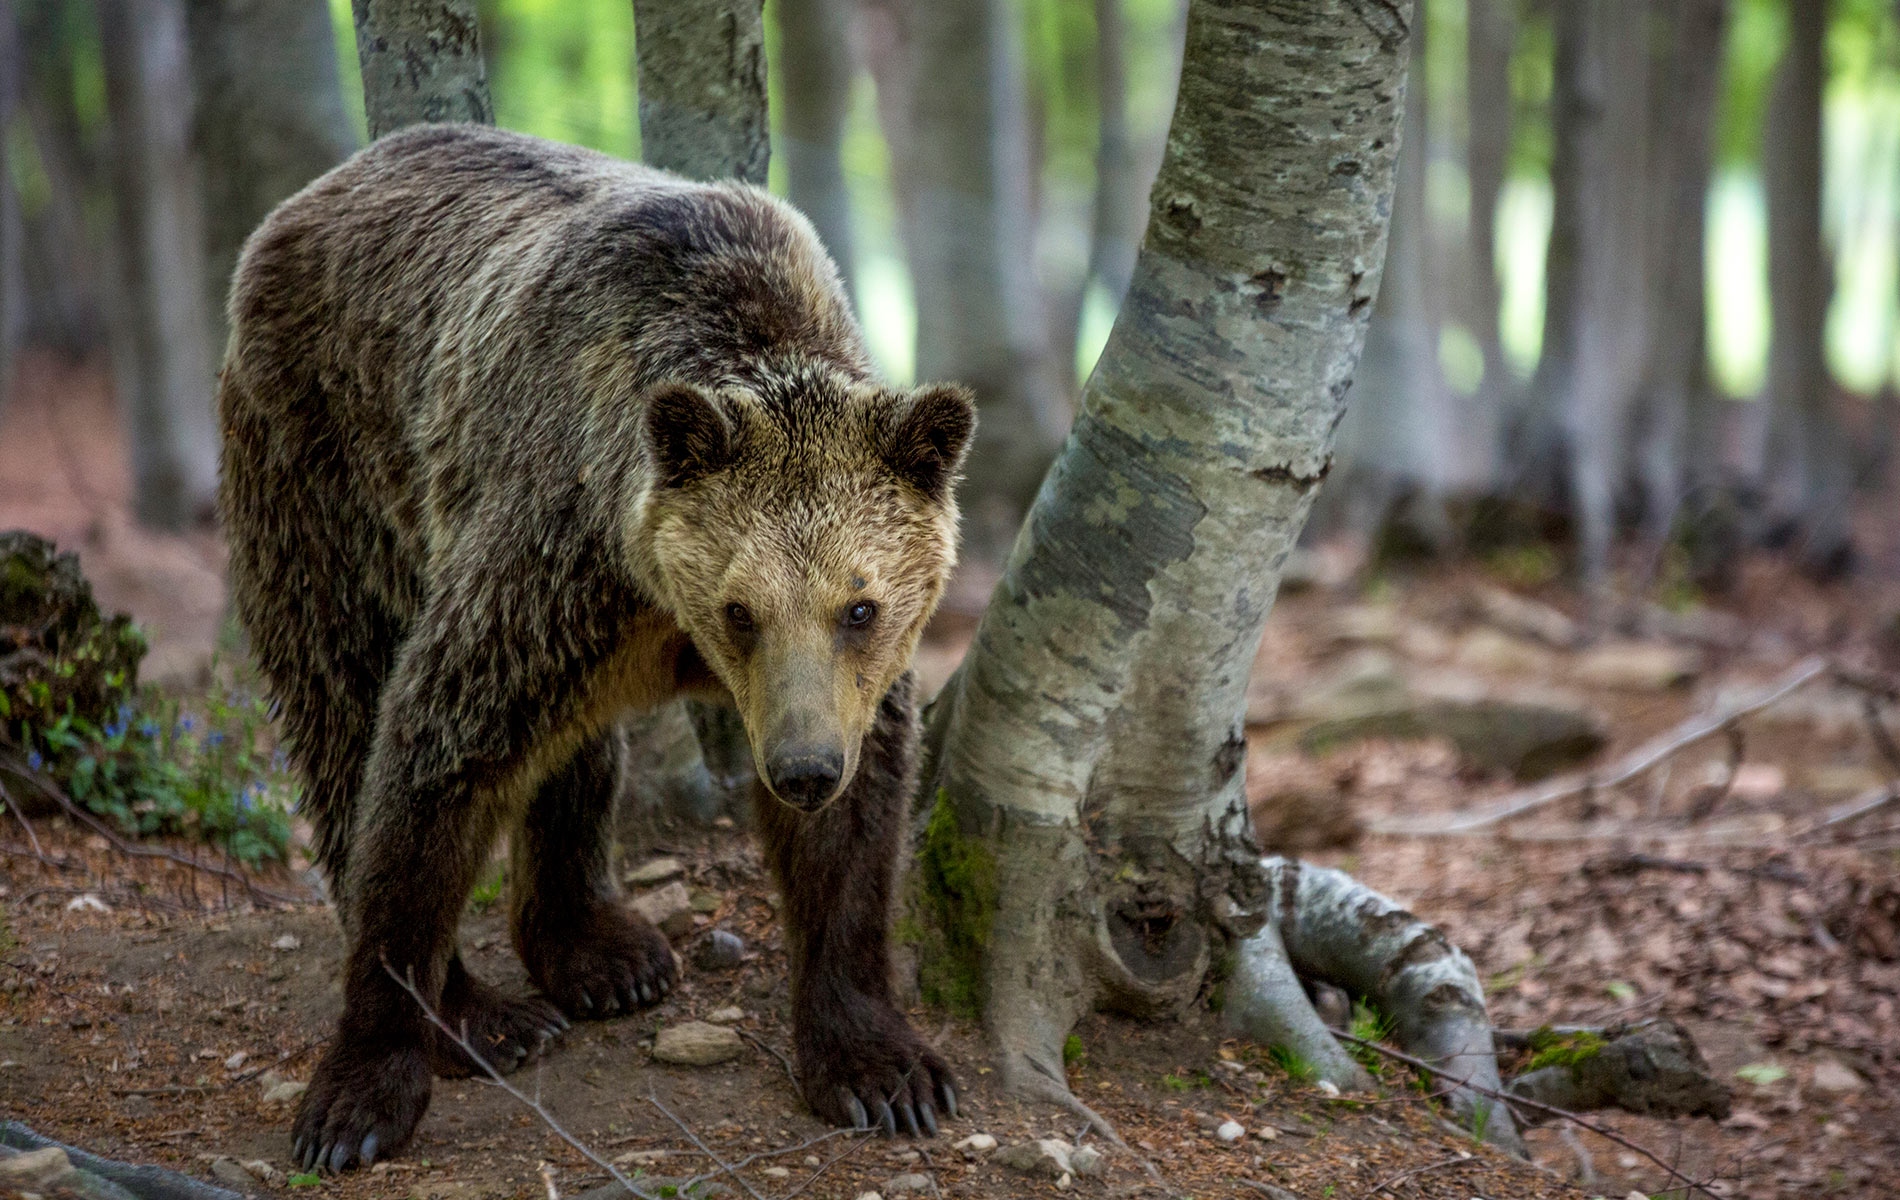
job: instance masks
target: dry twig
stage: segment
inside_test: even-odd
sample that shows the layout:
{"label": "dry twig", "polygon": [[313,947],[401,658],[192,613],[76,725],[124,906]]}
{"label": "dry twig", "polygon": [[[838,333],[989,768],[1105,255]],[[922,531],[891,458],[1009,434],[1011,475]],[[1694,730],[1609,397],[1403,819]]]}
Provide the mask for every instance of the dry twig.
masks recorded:
{"label": "dry twig", "polygon": [[1461,1163],[1470,1161],[1470,1154],[1458,1154],[1428,1163],[1396,1174],[1375,1184],[1365,1195],[1367,1200],[1384,1190],[1395,1189],[1396,1185],[1414,1177],[1436,1170]]}

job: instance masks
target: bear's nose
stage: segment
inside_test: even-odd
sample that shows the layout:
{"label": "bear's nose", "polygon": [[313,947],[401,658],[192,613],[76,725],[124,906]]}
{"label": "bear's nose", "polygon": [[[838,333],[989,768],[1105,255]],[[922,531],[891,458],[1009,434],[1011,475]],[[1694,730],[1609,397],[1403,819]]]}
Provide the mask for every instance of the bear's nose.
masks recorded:
{"label": "bear's nose", "polygon": [[843,771],[843,754],[838,751],[813,751],[796,752],[777,758],[772,765],[770,782],[773,792],[784,801],[804,811],[815,811],[829,801],[837,787]]}

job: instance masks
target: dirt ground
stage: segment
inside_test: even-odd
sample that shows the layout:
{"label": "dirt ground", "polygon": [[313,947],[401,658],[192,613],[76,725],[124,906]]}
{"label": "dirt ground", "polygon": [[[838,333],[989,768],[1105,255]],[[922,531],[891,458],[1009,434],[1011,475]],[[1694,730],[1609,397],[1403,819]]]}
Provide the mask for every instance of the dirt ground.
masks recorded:
{"label": "dirt ground", "polygon": [[[1739,742],[1713,737],[1621,787],[1596,789],[1465,837],[1378,832],[1402,822],[1424,825],[1513,790],[1442,740],[1353,742],[1316,755],[1300,748],[1301,707],[1369,687],[1392,693],[1528,699],[1594,713],[1609,735],[1600,764],[1817,652],[1895,670],[1900,587],[1875,580],[1816,587],[1763,560],[1723,611],[1673,619],[1642,612],[1608,642],[1645,663],[1538,640],[1484,606],[1500,577],[1471,564],[1289,592],[1275,610],[1256,671],[1248,783],[1261,816],[1298,803],[1329,814],[1306,857],[1346,869],[1440,925],[1476,959],[1501,1028],[1669,1016],[1688,1026],[1736,1098],[1726,1121],[1599,1120],[1724,1197],[1900,1195],[1900,810],[1824,825],[1837,806],[1892,777],[1851,690],[1818,681],[1742,724]],[[12,942],[0,956],[0,1115],[110,1157],[160,1163],[203,1176],[217,1155],[287,1167],[290,1105],[262,1099],[272,1083],[304,1079],[338,1006],[336,925],[294,870],[260,880],[299,904],[261,906],[230,881],[159,859],[127,860],[89,831],[41,819],[35,855],[22,828],[0,820],[0,898]],[[655,1010],[576,1028],[512,1081],[577,1138],[632,1173],[693,1176],[714,1167],[674,1118],[727,1163],[749,1158],[738,1194],[851,1198],[918,1173],[930,1195],[1053,1196],[1060,1187],[954,1148],[966,1135],[1077,1140],[1079,1121],[999,1094],[976,1027],[915,1011],[959,1069],[966,1114],[933,1143],[830,1136],[803,1111],[779,1056],[789,1049],[784,968],[768,878],[737,831],[630,850],[629,866],[660,853],[681,859],[699,911],[676,945],[688,960],[709,928],[738,933],[749,952],[735,969],[696,970]],[[1072,1195],[1236,1196],[1505,1198],[1663,1192],[1671,1180],[1624,1146],[1576,1129],[1533,1131],[1534,1165],[1510,1161],[1448,1126],[1398,1073],[1372,1098],[1335,1098],[1292,1080],[1201,1012],[1182,1024],[1150,1025],[1102,1015],[1083,1023],[1071,1084],[1133,1147],[1108,1151],[1106,1173],[1061,1184]],[[31,358],[0,422],[0,528],[26,526],[77,550],[104,603],[130,612],[155,632],[149,677],[186,687],[203,676],[222,616],[221,551],[214,533],[162,539],[139,531],[125,515],[126,472],[99,377]],[[396,1164],[295,1189],[341,1198],[568,1196],[607,1179],[518,1100],[478,1081],[441,1081],[416,1143]],[[736,1007],[748,1052],[715,1068],[666,1067],[649,1053],[658,1027]],[[522,986],[498,910],[470,915],[461,938],[472,967],[492,980]],[[953,668],[969,621],[948,614],[922,657],[932,681]],[[1547,585],[1515,587],[1520,596],[1578,618],[1576,598]],[[1232,1118],[1246,1133],[1228,1144],[1214,1130]]]}

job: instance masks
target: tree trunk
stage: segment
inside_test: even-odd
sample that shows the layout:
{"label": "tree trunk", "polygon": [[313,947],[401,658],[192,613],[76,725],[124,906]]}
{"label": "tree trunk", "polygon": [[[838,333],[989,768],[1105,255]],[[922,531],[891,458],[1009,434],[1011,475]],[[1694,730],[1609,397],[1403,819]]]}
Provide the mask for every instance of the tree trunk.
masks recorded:
{"label": "tree trunk", "polygon": [[780,48],[778,58],[782,88],[780,152],[785,168],[787,198],[812,221],[848,289],[855,298],[855,242],[849,193],[843,173],[841,149],[855,75],[846,0],[779,0],[776,16]]}
{"label": "tree trunk", "polygon": [[1332,438],[1378,288],[1402,114],[1411,6],[1339,0],[1285,6],[1262,0],[1196,0],[1189,14],[1184,70],[1166,157],[1152,195],[1148,231],[1125,302],[1066,444],[1042,489],[965,661],[929,714],[921,841],[912,905],[927,995],[979,1007],[1010,1087],[1079,1107],[1065,1088],[1061,1048],[1075,1019],[1097,1005],[1154,1016],[1182,1010],[1202,991],[1210,962],[1263,928],[1272,887],[1251,831],[1244,794],[1244,689],[1281,568],[1330,463]]}
{"label": "tree trunk", "polygon": [[352,0],[352,8],[371,139],[410,124],[430,122],[466,122],[494,124],[474,0]]}
{"label": "tree trunk", "polygon": [[[9,171],[0,169],[0,420],[4,418],[11,397],[15,355],[21,339],[25,293],[23,268],[24,232],[18,192]],[[12,131],[22,71],[18,39],[9,0],[0,0],[0,131]]]}
{"label": "tree trunk", "polygon": [[696,179],[740,178],[762,186],[766,183],[770,147],[765,88],[766,70],[761,0],[694,0],[634,0],[642,158],[648,163]]}
{"label": "tree trunk", "polygon": [[1712,396],[1706,371],[1705,214],[1711,170],[1714,109],[1719,89],[1728,0],[1665,0],[1658,17],[1666,24],[1651,91],[1653,177],[1649,263],[1652,322],[1645,386],[1635,411],[1630,443],[1636,448],[1635,468],[1641,489],[1645,535],[1656,544],[1667,537],[1689,482],[1706,485],[1715,482]]}
{"label": "tree trunk", "polygon": [[981,417],[962,495],[967,554],[979,560],[999,560],[1040,482],[1066,425],[1065,389],[1050,350],[1034,255],[1036,164],[1031,156],[1022,59],[1014,7],[1005,0],[891,0],[879,14],[889,33],[881,52],[871,56],[891,146],[901,225],[917,302],[916,376],[920,379],[955,379],[977,392]]}
{"label": "tree trunk", "polygon": [[1796,538],[1797,555],[1807,567],[1826,574],[1846,568],[1851,557],[1850,512],[1852,466],[1849,446],[1836,406],[1825,358],[1825,322],[1832,291],[1831,261],[1822,232],[1822,97],[1825,84],[1824,46],[1829,5],[1820,0],[1790,6],[1790,35],[1769,109],[1766,152],[1771,333],[1767,388],[1771,408],[1767,487],[1772,517]]}
{"label": "tree trunk", "polygon": [[98,6],[112,138],[111,172],[120,285],[113,327],[115,371],[133,467],[136,517],[149,526],[176,531],[210,515],[215,495],[218,435],[212,400],[215,352],[206,296],[202,199],[189,137],[190,101],[184,14],[180,0],[102,0]]}
{"label": "tree trunk", "polygon": [[194,106],[193,138],[206,204],[209,305],[218,335],[214,344],[223,345],[225,295],[243,242],[275,205],[345,158],[355,146],[339,83],[334,33],[326,6],[301,0],[186,0]]}
{"label": "tree trunk", "polygon": [[1482,353],[1483,375],[1474,404],[1487,420],[1488,445],[1482,447],[1490,476],[1495,476],[1505,413],[1515,406],[1516,392],[1503,352],[1501,335],[1502,297],[1496,254],[1497,214],[1511,148],[1513,103],[1511,69],[1517,34],[1517,0],[1468,0],[1466,82],[1467,139],[1466,151],[1470,204],[1466,238],[1471,284],[1467,295],[1473,332]]}
{"label": "tree trunk", "polygon": [[[1554,6],[1556,52],[1553,98],[1553,218],[1546,273],[1547,300],[1543,354],[1534,384],[1527,443],[1517,457],[1532,499],[1567,503],[1575,526],[1578,573],[1594,591],[1606,581],[1613,535],[1615,487],[1622,476],[1622,432],[1643,363],[1645,224],[1643,220],[1646,128],[1647,6],[1637,0],[1579,0]],[[1565,493],[1550,494],[1550,480],[1564,479]]]}

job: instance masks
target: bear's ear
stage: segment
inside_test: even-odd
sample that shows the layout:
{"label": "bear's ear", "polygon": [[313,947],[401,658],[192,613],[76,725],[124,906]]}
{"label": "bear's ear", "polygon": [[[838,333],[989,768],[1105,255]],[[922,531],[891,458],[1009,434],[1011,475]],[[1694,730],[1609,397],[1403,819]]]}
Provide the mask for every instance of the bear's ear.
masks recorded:
{"label": "bear's ear", "polygon": [[913,485],[932,500],[942,501],[954,482],[976,424],[976,408],[972,394],[960,385],[934,384],[921,387],[899,406],[886,446],[885,459],[898,476]]}
{"label": "bear's ear", "polygon": [[645,425],[662,485],[673,489],[720,471],[734,461],[734,427],[710,393],[699,387],[683,383],[662,383],[646,394]]}

